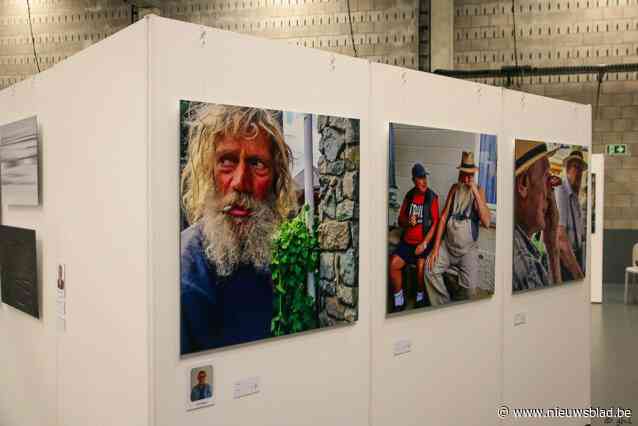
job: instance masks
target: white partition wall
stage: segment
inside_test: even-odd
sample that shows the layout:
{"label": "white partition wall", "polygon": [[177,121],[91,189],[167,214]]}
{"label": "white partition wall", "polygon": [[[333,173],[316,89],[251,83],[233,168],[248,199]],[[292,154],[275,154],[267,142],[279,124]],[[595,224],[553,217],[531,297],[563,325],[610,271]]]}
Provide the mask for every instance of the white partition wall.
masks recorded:
{"label": "white partition wall", "polygon": [[[370,273],[369,239],[371,234],[370,195],[371,164],[367,116],[369,87],[367,62],[285,44],[163,19],[151,19],[151,178],[152,182],[150,212],[153,239],[150,248],[152,270],[155,344],[153,348],[155,424],[159,426],[218,424],[239,426],[257,424],[261,426],[339,424],[356,426],[368,424],[370,331],[369,323]],[[197,355],[179,360],[179,212],[178,207],[179,99],[270,108],[342,116],[361,119],[361,147],[360,290],[359,321],[353,325],[256,343]],[[193,362],[210,361],[215,367],[217,399],[215,408],[188,412],[184,411],[187,370]],[[233,400],[233,386],[236,381],[256,376],[261,378],[261,393],[249,397]]]}
{"label": "white partition wall", "polygon": [[[496,294],[490,299],[447,307],[427,312],[414,312],[386,318],[387,252],[388,135],[390,122],[498,135],[499,169],[504,160],[505,144],[500,135],[502,126],[501,89],[399,68],[373,64],[371,68],[371,80],[374,93],[370,111],[371,143],[375,160],[372,186],[380,189],[373,194],[375,232],[371,241],[373,259],[372,336],[372,384],[371,415],[373,425],[471,424],[488,425],[497,423],[496,402],[501,398],[502,316],[502,271],[506,257],[502,256],[496,260]],[[509,200],[503,192],[502,175],[498,183],[497,243],[499,248],[508,232],[502,224]],[[412,352],[394,356],[394,342],[408,338],[412,344]]]}
{"label": "white partition wall", "polygon": [[[512,262],[511,264],[513,214],[506,214],[502,223],[507,233],[500,251],[507,260],[504,264],[504,298],[503,321],[504,327],[503,354],[504,381],[503,388],[503,402],[512,408],[552,408],[556,406],[568,408],[589,407],[591,395],[590,370],[590,350],[591,344],[590,329],[591,319],[589,297],[589,270],[585,281],[546,289],[511,295]],[[512,198],[514,169],[514,142],[516,138],[584,146],[590,148],[591,140],[591,107],[508,90],[503,91],[503,129],[501,134],[506,150],[505,160],[499,164],[500,172],[504,177],[505,186],[504,191],[508,200]],[[585,418],[543,419],[542,424],[563,424],[583,425]],[[508,419],[507,424],[538,424],[538,419]],[[520,313],[526,315],[526,324],[514,326],[514,316]],[[510,200],[506,209],[511,212],[512,204]]]}
{"label": "white partition wall", "polygon": [[[42,146],[42,205],[34,208],[2,207],[2,224],[37,229],[42,318],[37,321],[6,305],[0,306],[0,426],[158,425],[289,426],[486,425],[527,423],[496,416],[501,403],[517,408],[587,407],[590,403],[590,344],[589,281],[512,296],[511,291],[514,138],[522,138],[589,146],[591,138],[589,107],[384,65],[151,16],[41,74],[0,93],[0,125],[37,114]],[[360,119],[360,211],[359,320],[354,324],[180,357],[179,100],[243,105],[340,116]],[[386,317],[388,180],[388,135],[390,122],[496,135],[498,146],[498,196],[495,294],[490,299]],[[215,406],[186,411],[189,367],[205,363],[214,365]],[[67,330],[58,329],[55,308],[56,272],[58,262],[67,266]],[[252,377],[260,379],[260,392],[237,400],[232,396],[235,382]],[[585,424],[587,419],[529,419],[528,424]],[[411,351],[395,357],[394,343],[409,340]],[[514,327],[514,314],[524,313],[528,323]]]}
{"label": "white partition wall", "polygon": [[[41,320],[36,320],[4,304],[0,306],[0,425],[6,426],[148,425],[148,384],[149,374],[147,319],[147,235],[146,190],[147,112],[146,23],[141,23],[126,29],[103,42],[89,48],[57,66],[0,93],[0,125],[37,114],[40,132],[42,171],[42,201],[39,207],[3,207],[2,224],[36,229],[38,245],[38,270],[41,292]],[[57,263],[67,264],[67,319],[65,332],[57,328],[56,313]]]}

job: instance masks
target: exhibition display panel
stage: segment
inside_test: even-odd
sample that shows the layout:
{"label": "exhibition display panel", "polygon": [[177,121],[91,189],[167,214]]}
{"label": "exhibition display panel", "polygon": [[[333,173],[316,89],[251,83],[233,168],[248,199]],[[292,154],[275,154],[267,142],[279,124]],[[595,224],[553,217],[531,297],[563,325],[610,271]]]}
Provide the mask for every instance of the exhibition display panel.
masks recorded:
{"label": "exhibition display panel", "polygon": [[[589,226],[587,163],[591,137],[590,107],[448,78],[151,16],[24,82],[0,93],[0,126],[37,116],[36,130],[23,133],[40,148],[21,179],[29,175],[29,205],[2,202],[2,226],[33,229],[38,239],[29,243],[29,269],[37,296],[39,319],[15,310],[7,299],[0,306],[0,360],[13,368],[0,370],[0,382],[11,391],[0,393],[0,423],[6,426],[112,424],[159,425],[315,425],[520,424],[512,418],[498,419],[497,407],[589,407]],[[555,213],[557,227],[535,228],[518,241],[530,242],[540,230],[539,259],[551,249],[550,236],[561,236],[564,250],[541,265],[554,278],[543,291],[512,292],[517,270],[516,229],[528,215],[517,215],[517,203],[530,193],[546,197],[539,214]],[[540,159],[547,160],[545,192],[532,192],[527,174]]]}

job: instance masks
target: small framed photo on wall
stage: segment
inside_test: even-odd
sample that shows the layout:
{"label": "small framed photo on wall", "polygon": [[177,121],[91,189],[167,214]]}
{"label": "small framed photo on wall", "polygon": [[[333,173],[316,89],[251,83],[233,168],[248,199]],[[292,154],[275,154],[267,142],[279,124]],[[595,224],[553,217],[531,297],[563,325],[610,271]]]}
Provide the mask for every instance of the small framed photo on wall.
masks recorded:
{"label": "small framed photo on wall", "polygon": [[186,392],[186,410],[192,410],[208,406],[214,405],[216,392],[214,388],[214,379],[213,366],[210,364],[205,364],[203,365],[199,365],[189,368],[187,372],[188,376],[186,381],[188,385]]}

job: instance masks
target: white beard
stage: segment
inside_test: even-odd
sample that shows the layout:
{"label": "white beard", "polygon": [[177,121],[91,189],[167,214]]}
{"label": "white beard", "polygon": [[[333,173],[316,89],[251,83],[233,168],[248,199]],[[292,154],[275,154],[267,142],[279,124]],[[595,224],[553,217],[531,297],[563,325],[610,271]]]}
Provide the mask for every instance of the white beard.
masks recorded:
{"label": "white beard", "polygon": [[459,183],[455,197],[455,206],[453,213],[461,213],[466,210],[467,204],[473,201],[473,195],[469,185],[464,185],[466,184]]}
{"label": "white beard", "polygon": [[[206,196],[204,211],[202,219],[203,225],[202,231],[204,236],[204,251],[209,261],[215,268],[217,275],[222,276],[229,276],[241,265],[251,265],[261,272],[268,269],[271,261],[272,237],[280,221],[274,207],[274,203],[272,199],[261,202],[255,200],[250,196],[234,192],[224,197],[218,196],[212,188]],[[239,204],[251,210],[252,214],[245,218],[234,218],[221,211],[226,207],[234,204]]]}

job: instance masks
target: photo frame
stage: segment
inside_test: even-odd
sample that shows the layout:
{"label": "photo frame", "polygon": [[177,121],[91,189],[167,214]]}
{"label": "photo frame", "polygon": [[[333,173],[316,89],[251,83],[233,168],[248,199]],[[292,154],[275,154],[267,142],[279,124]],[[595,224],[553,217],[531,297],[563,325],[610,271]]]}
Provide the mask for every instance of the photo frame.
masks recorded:
{"label": "photo frame", "polygon": [[215,388],[214,372],[213,365],[209,363],[205,363],[192,366],[186,370],[186,380],[187,386],[185,391],[186,409],[188,411],[214,405],[216,399],[217,391]]}

